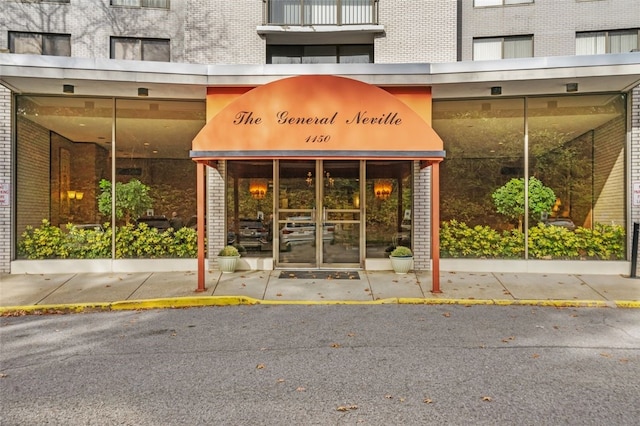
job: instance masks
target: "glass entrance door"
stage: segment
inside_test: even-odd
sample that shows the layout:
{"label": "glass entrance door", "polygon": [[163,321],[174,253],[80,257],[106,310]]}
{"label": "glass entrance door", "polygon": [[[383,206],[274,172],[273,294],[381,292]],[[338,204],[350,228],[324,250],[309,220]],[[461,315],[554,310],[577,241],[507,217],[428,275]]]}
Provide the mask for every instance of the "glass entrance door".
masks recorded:
{"label": "glass entrance door", "polygon": [[281,267],[320,267],[324,268],[347,267],[359,267],[361,263],[361,246],[362,236],[360,201],[361,184],[363,180],[360,175],[363,169],[360,161],[284,160],[278,162],[278,201],[277,205],[278,239],[278,258],[277,265]]}

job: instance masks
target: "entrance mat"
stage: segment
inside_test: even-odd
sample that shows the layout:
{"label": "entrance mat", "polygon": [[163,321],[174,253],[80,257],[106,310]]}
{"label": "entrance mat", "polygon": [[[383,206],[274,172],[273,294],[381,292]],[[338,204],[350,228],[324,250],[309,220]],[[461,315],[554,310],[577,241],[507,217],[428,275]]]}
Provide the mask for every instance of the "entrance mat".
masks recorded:
{"label": "entrance mat", "polygon": [[286,271],[280,271],[279,279],[323,279],[327,280],[336,279],[340,279],[359,280],[360,278],[358,271],[347,271],[313,270],[309,271],[297,270],[292,270]]}

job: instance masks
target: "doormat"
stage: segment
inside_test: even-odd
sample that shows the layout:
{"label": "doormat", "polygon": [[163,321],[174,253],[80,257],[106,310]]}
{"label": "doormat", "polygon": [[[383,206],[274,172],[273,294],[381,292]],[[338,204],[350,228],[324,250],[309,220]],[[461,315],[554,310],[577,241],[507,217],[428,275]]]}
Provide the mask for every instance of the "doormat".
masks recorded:
{"label": "doormat", "polygon": [[338,279],[359,280],[360,278],[358,271],[340,271],[318,270],[306,271],[290,270],[288,271],[281,271],[279,277],[281,279],[322,279],[327,280]]}

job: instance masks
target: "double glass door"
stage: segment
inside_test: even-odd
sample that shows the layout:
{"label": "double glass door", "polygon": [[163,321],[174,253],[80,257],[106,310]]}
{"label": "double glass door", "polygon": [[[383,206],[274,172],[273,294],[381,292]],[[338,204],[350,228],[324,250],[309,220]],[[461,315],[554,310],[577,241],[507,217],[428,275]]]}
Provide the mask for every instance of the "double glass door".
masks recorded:
{"label": "double glass door", "polygon": [[360,267],[362,260],[363,242],[362,213],[360,203],[360,196],[364,179],[364,168],[361,160],[279,160],[277,164],[277,176],[275,188],[277,189],[277,239],[278,249],[277,267],[316,267],[320,268],[351,267]]}

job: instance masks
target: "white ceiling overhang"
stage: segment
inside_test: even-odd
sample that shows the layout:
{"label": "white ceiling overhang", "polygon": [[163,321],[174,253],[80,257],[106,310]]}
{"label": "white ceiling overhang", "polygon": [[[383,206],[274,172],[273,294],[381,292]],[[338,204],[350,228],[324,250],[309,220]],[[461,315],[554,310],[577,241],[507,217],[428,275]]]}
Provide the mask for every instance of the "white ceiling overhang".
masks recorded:
{"label": "white ceiling overhang", "polygon": [[616,92],[627,91],[640,83],[640,52],[621,54],[514,59],[510,60],[425,64],[325,64],[303,65],[212,65],[60,57],[31,55],[0,54],[0,83],[18,94],[34,94],[61,95],[63,84],[75,85],[75,95],[118,97],[137,97],[137,88],[142,87],[149,89],[149,97],[167,99],[205,99],[207,86],[258,86],[289,76],[314,74],[343,76],[380,86],[431,86],[434,99],[474,98],[488,96],[492,86],[502,86],[502,96],[543,95],[554,95],[566,93],[566,83],[578,83],[578,93]]}

